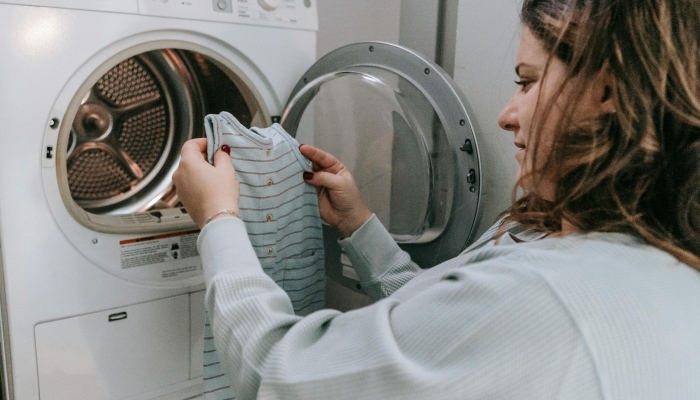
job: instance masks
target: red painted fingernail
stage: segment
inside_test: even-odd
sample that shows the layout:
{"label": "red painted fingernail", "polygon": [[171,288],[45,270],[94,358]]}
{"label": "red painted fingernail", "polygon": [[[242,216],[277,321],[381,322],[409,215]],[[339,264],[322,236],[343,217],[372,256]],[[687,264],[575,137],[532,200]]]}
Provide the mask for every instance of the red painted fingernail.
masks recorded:
{"label": "red painted fingernail", "polygon": [[231,151],[231,150],[229,146],[227,145],[223,145],[221,148],[221,150],[228,154],[229,156]]}
{"label": "red painted fingernail", "polygon": [[308,181],[313,179],[314,175],[312,172],[304,172],[303,175],[304,180]]}

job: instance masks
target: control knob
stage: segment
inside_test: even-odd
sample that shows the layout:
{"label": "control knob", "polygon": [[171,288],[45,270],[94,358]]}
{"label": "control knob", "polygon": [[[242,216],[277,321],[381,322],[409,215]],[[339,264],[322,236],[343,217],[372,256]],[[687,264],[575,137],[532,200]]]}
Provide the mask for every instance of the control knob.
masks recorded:
{"label": "control knob", "polygon": [[258,2],[262,8],[268,11],[273,11],[279,7],[282,3],[285,0],[258,0]]}

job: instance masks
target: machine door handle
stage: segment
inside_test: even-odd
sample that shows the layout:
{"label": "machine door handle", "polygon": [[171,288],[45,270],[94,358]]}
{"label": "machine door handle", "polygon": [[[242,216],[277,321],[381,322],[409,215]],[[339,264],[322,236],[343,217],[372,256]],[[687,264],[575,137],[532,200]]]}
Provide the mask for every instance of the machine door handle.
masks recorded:
{"label": "machine door handle", "polygon": [[127,318],[127,313],[125,312],[119,312],[121,313],[117,313],[109,315],[108,320],[110,322],[112,322],[122,320]]}

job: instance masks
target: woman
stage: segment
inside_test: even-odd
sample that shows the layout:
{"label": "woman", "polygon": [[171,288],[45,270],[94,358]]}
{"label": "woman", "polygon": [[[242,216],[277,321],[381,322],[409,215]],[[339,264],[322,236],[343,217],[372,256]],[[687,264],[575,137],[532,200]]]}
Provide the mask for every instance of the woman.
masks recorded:
{"label": "woman", "polygon": [[[351,175],[333,156],[307,145],[301,151],[314,162],[316,172],[304,178],[319,189],[321,216],[346,238],[341,241],[374,304],[345,314],[327,309],[303,318],[293,315],[288,297],[261,270],[239,219],[223,214],[202,228],[199,244],[208,289],[206,306],[213,323],[218,348],[239,398],[337,398],[700,399],[700,225],[700,4],[695,0],[525,0],[521,16],[525,26],[516,66],[519,88],[501,114],[500,127],[514,133],[520,170],[519,185],[525,193],[490,231],[457,258],[422,272],[395,243],[362,202]],[[237,210],[238,189],[228,155],[218,152],[214,167],[205,162],[203,141],[190,141],[183,149],[181,166],[174,177],[182,201],[199,226],[221,209]]]}

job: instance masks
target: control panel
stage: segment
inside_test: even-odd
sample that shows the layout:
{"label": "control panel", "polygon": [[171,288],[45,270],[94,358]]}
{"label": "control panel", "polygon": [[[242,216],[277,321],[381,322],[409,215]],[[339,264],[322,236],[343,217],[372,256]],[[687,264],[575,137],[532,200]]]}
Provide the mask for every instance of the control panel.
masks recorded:
{"label": "control panel", "polygon": [[139,0],[139,14],[157,16],[225,22],[282,27],[291,29],[318,30],[316,0]]}

